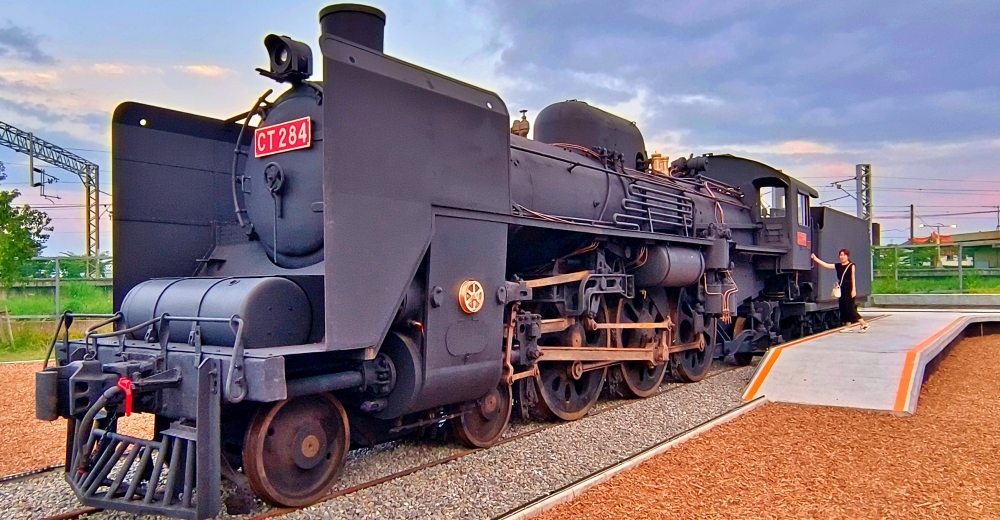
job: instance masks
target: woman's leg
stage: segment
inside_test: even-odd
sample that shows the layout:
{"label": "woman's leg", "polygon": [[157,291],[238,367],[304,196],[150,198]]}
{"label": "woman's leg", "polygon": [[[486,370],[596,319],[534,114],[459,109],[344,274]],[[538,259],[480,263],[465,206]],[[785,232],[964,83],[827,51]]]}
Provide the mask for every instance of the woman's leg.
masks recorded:
{"label": "woman's leg", "polygon": [[856,310],[853,304],[853,299],[846,295],[842,295],[838,302],[841,321],[844,326],[850,327],[856,320]]}
{"label": "woman's leg", "polygon": [[856,320],[860,325],[859,331],[864,332],[868,330],[869,326],[861,316],[857,309],[857,307],[852,298],[852,307]]}

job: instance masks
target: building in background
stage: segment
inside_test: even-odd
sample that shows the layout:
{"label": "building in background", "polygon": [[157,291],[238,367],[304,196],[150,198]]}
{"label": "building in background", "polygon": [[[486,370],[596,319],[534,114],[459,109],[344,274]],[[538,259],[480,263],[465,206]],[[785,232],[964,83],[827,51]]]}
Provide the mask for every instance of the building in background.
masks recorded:
{"label": "building in background", "polygon": [[936,267],[958,267],[959,247],[961,245],[962,266],[978,269],[995,269],[1000,268],[1000,230],[945,235],[940,235],[933,232],[927,237],[915,238],[900,245],[928,245],[937,244],[941,245]]}

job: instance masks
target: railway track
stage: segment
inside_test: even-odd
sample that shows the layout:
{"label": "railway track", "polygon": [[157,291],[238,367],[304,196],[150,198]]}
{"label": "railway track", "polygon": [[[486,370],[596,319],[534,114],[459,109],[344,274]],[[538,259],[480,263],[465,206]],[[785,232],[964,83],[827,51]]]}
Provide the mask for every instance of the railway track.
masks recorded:
{"label": "railway track", "polygon": [[[452,462],[490,448],[481,448],[477,449],[465,449],[438,459],[349,487],[332,492],[319,501],[307,507],[345,496],[411,475],[418,472]],[[500,440],[493,447],[504,445],[567,423],[563,422],[552,422]],[[44,518],[44,520],[75,520],[101,511],[101,509],[90,507],[84,507]],[[293,508],[279,507],[248,517],[248,520],[264,520],[277,518],[304,509],[304,507]],[[587,418],[594,417],[617,409],[637,401],[636,399],[619,399],[611,404],[602,407],[588,414]],[[64,465],[55,465],[5,477],[0,477],[0,482],[16,480],[62,468]],[[744,367],[728,366],[706,376],[702,381],[706,381]],[[687,384],[674,384],[646,398],[647,399],[666,394],[684,388]]]}
{"label": "railway track", "polygon": [[57,464],[22,472],[8,475],[0,477],[0,484],[17,481],[32,476],[63,468],[65,464]]}
{"label": "railway track", "polygon": [[[321,503],[380,485],[412,474],[427,469],[451,462],[467,456],[490,448],[464,450],[446,457],[360,484],[331,493],[312,506]],[[501,440],[492,447],[500,446],[541,432],[566,423],[556,422],[541,426]],[[277,508],[252,517],[248,520],[266,520],[282,516],[303,509],[299,508]],[[621,399],[617,402],[602,408],[586,416],[593,417],[619,408],[636,401],[635,399]],[[734,366],[722,369],[705,377],[703,381],[716,377],[740,368]],[[677,384],[651,395],[647,399],[683,388],[685,384]]]}

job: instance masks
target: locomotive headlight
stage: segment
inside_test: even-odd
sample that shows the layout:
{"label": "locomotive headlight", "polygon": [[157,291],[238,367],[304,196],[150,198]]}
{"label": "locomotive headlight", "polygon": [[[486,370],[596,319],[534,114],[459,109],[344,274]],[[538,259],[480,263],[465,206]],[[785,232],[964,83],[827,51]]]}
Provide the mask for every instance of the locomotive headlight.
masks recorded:
{"label": "locomotive headlight", "polygon": [[264,43],[270,58],[270,73],[266,75],[278,81],[300,82],[308,78],[312,75],[312,55],[310,47],[304,43],[292,39],[286,36],[271,34],[264,38]]}

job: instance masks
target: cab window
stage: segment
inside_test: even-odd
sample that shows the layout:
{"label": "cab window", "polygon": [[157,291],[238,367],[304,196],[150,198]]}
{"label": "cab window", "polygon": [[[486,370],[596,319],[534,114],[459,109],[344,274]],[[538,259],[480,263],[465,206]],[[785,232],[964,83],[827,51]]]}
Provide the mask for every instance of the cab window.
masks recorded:
{"label": "cab window", "polygon": [[784,217],[786,213],[786,196],[784,187],[772,187],[767,186],[759,188],[761,218],[765,218]]}
{"label": "cab window", "polygon": [[808,194],[798,193],[798,226],[809,227],[809,198]]}

